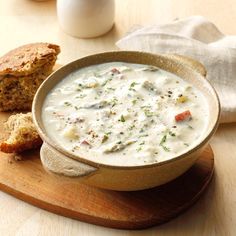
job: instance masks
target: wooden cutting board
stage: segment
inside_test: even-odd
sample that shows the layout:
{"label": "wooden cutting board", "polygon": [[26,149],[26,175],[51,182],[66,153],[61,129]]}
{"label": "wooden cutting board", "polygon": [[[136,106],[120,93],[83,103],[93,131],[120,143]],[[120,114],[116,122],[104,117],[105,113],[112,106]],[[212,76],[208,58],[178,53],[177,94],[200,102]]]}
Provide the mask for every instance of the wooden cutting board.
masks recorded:
{"label": "wooden cutting board", "polygon": [[[67,179],[61,178],[57,178],[45,172],[41,164],[39,157],[39,150],[23,153],[21,161],[17,161],[9,155],[0,152],[0,189],[20,199],[36,206],[57,214],[98,225],[109,227],[125,229],[139,229],[148,227],[166,222],[175,217],[192,205],[196,201],[206,188],[210,181],[213,173],[214,161],[212,149],[208,146],[195,165],[186,173],[177,179],[163,186],[147,190],[134,192],[121,192],[98,189],[78,183],[72,183]],[[2,123],[9,114],[0,113],[0,131],[2,131]]]}

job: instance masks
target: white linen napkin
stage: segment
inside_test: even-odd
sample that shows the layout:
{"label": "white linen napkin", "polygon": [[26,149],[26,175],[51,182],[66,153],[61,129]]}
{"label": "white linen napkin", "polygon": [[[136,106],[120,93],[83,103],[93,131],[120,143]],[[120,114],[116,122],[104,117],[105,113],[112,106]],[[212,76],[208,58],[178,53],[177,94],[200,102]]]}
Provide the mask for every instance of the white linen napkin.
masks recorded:
{"label": "white linen napkin", "polygon": [[116,44],[121,50],[130,50],[145,51],[155,53],[172,53],[189,56],[201,62],[207,68],[207,77],[215,88],[218,93],[220,99],[222,110],[221,123],[232,122],[236,122],[236,42],[236,36],[227,36],[220,32],[215,25],[202,16],[192,16],[192,17],[180,20],[176,20],[169,24],[142,27],[129,33],[123,38],[119,40]]}

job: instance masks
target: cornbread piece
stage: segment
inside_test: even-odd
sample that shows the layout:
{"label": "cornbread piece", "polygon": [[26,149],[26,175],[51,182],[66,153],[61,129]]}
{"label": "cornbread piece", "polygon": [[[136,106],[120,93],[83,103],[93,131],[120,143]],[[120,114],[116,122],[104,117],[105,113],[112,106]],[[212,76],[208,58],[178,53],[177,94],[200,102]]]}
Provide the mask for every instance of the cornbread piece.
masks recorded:
{"label": "cornbread piece", "polygon": [[5,124],[5,128],[10,134],[7,140],[3,141],[0,145],[0,151],[7,153],[19,153],[26,150],[33,149],[39,147],[42,143],[42,141],[36,130],[32,120],[32,115],[30,111],[29,113],[23,114],[21,113],[10,116]]}
{"label": "cornbread piece", "polygon": [[47,63],[51,61],[51,62],[55,62],[56,58],[60,51],[60,47],[56,45],[47,43],[34,43],[32,44],[27,44],[12,50],[0,58],[0,75],[4,75],[25,76],[29,75],[35,72],[40,68]]}
{"label": "cornbread piece", "polygon": [[25,110],[30,110],[31,108],[33,97],[37,90],[40,85],[52,71],[53,67],[55,63],[60,50],[59,46],[47,43],[35,43],[22,46],[11,51],[6,54],[0,58],[0,111]]}

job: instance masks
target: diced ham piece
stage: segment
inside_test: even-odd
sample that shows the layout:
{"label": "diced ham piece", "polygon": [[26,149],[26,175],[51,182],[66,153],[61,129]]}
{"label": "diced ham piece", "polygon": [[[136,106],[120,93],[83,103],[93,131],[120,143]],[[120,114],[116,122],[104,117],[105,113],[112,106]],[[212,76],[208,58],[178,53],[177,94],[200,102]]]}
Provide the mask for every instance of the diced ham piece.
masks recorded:
{"label": "diced ham piece", "polygon": [[90,143],[88,141],[84,140],[81,142],[81,144],[90,146]]}
{"label": "diced ham piece", "polygon": [[114,68],[110,71],[113,73],[120,74],[121,73],[118,69]]}
{"label": "diced ham piece", "polygon": [[185,111],[176,115],[175,118],[176,122],[186,121],[187,120],[191,119],[192,116],[191,115],[190,111],[188,110]]}

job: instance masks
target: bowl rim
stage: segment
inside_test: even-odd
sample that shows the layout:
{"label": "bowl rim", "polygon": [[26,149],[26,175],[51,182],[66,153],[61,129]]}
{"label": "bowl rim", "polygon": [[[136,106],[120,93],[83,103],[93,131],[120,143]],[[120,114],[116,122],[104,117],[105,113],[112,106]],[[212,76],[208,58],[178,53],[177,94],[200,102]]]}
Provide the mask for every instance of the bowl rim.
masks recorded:
{"label": "bowl rim", "polygon": [[[202,78],[212,91],[212,97],[216,101],[217,114],[211,129],[203,135],[197,143],[190,149],[170,159],[158,162],[141,165],[134,165],[130,166],[122,165],[114,165],[102,163],[94,161],[81,157],[70,152],[63,148],[62,146],[55,142],[43,131],[42,126],[36,114],[39,109],[36,108],[39,104],[38,98],[44,89],[45,85],[56,75],[62,71],[67,67],[73,67],[73,65],[83,60],[98,56],[104,56],[114,54],[125,54],[123,53],[131,54],[136,56],[140,56],[144,55],[146,56],[157,57],[169,60],[173,62],[175,61],[170,58],[164,57],[167,55],[174,55],[172,54],[155,54],[147,52],[135,51],[109,51],[101,53],[92,54],[87,56],[82,57],[62,66],[47,77],[40,86],[37,91],[34,97],[32,105],[32,115],[33,121],[39,134],[43,141],[47,143],[49,146],[67,157],[87,165],[98,168],[103,167],[111,169],[115,169],[130,170],[144,168],[152,168],[170,163],[184,158],[190,155],[202,147],[207,144],[210,139],[216,131],[218,127],[221,112],[220,101],[217,93],[211,82],[198,72],[189,67],[187,69],[191,71],[191,73],[200,75]],[[53,87],[65,78],[65,77],[60,79]],[[46,93],[44,93],[44,100],[47,95],[50,90]],[[68,74],[73,72],[72,69]],[[173,54],[176,55],[183,56],[178,54]],[[40,116],[41,114],[41,108],[40,110]]]}

